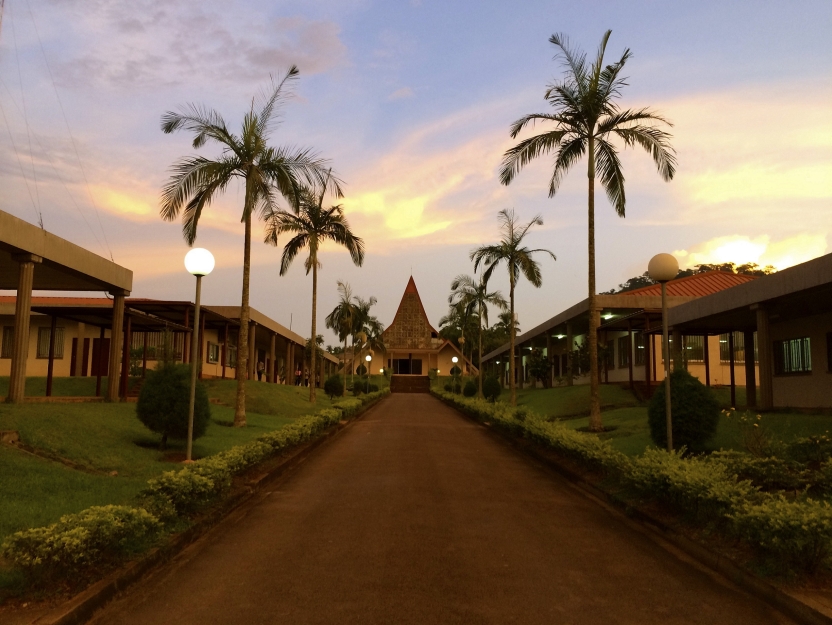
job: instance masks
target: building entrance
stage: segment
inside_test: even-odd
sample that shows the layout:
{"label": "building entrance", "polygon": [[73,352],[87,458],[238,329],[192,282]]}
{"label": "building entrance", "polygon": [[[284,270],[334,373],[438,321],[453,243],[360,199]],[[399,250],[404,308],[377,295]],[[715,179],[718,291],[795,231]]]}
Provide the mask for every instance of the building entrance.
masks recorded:
{"label": "building entrance", "polygon": [[422,368],[422,359],[392,359],[391,366],[392,366],[393,374],[404,375],[423,375]]}

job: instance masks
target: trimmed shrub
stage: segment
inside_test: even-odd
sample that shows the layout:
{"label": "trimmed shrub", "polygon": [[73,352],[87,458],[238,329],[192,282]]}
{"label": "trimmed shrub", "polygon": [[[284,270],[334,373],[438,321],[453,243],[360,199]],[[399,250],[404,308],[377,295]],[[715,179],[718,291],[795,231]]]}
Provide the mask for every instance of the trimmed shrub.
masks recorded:
{"label": "trimmed shrub", "polygon": [[[187,437],[191,366],[167,363],[148,374],[140,393],[136,407],[136,413],[140,421],[150,430],[162,435],[161,448],[165,449],[168,437],[183,439]],[[202,383],[196,382],[193,430],[193,440],[203,436],[210,421],[210,406],[206,389]]]}
{"label": "trimmed shrub", "polygon": [[[673,441],[675,449],[685,447],[694,452],[704,450],[707,443],[716,433],[720,412],[719,404],[709,389],[702,384],[699,380],[683,369],[671,372],[670,378],[671,390]],[[667,441],[666,413],[665,400],[666,396],[665,385],[661,384],[657,389],[649,405],[648,416],[651,438],[658,447],[666,447]]]}
{"label": "trimmed shrub", "polygon": [[324,384],[324,392],[332,399],[342,396],[344,391],[344,383],[342,377],[336,374],[329,377]]}
{"label": "trimmed shrub", "polygon": [[820,464],[829,461],[832,456],[832,440],[827,434],[797,438],[788,445],[786,449],[786,455],[794,461],[806,464]]}
{"label": "trimmed shrub", "polygon": [[465,384],[463,390],[463,395],[466,397],[474,397],[478,391],[478,387],[477,383],[472,380],[468,380]]}
{"label": "trimmed shrub", "polygon": [[730,474],[741,480],[748,480],[753,484],[766,491],[781,490],[800,490],[812,484],[813,480],[812,474],[798,463],[775,457],[759,457],[746,453],[734,451],[718,451],[708,456],[708,461],[723,465]]}
{"label": "trimmed shrub", "polygon": [[486,399],[492,402],[496,402],[502,391],[502,388],[497,378],[493,376],[488,376],[483,381],[483,394]]}
{"label": "trimmed shrub", "polygon": [[91,507],[81,512],[62,516],[58,522],[48,526],[21,531],[7,537],[2,546],[2,555],[31,577],[45,582],[56,578],[69,578],[84,574],[108,564],[116,564],[148,546],[155,538],[162,526],[159,520],[145,509],[110,505]]}

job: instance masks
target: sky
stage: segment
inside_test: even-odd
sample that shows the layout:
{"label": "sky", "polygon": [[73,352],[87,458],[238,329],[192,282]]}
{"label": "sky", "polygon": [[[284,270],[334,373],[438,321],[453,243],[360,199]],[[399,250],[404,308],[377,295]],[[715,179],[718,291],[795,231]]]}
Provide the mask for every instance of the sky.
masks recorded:
{"label": "sky", "polygon": [[[587,209],[585,160],[568,173],[554,199],[547,196],[552,159],[546,156],[524,169],[509,187],[499,184],[501,155],[516,142],[509,137],[510,123],[525,114],[549,111],[543,92],[564,73],[548,37],[559,32],[593,56],[605,30],[612,30],[606,58],[613,61],[630,48],[620,106],[628,108],[650,107],[668,118],[679,169],[673,181],[663,182],[646,152],[621,148],[627,195],[626,218],[619,218],[596,186],[597,285],[603,291],[643,272],[654,253],[674,252],[683,267],[705,262],[755,262],[784,268],[829,252],[832,238],[832,4],[828,0],[784,2],[618,2],[391,0],[220,1],[6,0],[0,31],[0,208],[134,270],[134,297],[193,300],[193,279],[184,269],[185,244],[179,224],[159,217],[159,195],[175,160],[195,153],[187,133],[162,134],[160,116],[191,102],[217,109],[236,132],[255,95],[295,63],[301,71],[271,139],[273,145],[310,148],[327,159],[346,184],[342,202],[352,230],[366,242],[364,267],[354,267],[344,251],[325,245],[320,256],[318,327],[337,301],[336,280],[348,281],[357,295],[379,298],[374,313],[388,326],[412,274],[433,325],[446,313],[450,284],[456,275],[474,272],[468,255],[475,246],[498,241],[497,211],[513,207],[524,222],[540,214],[545,225],[532,229],[527,244],[555,252],[557,261],[540,256],[544,283],[539,290],[522,281],[516,293],[520,327],[527,330],[587,296]],[[233,306],[240,302],[243,239],[241,189],[233,187],[205,212],[195,245],[212,250],[218,266],[203,282],[203,302]],[[251,306],[306,336],[311,322],[311,281],[299,259],[285,277],[279,276],[280,249],[262,244],[262,224],[256,224],[252,257]],[[491,283],[508,295],[508,278],[497,274]],[[220,154],[210,143],[198,151],[208,158]],[[338,340],[324,329],[327,343]]]}

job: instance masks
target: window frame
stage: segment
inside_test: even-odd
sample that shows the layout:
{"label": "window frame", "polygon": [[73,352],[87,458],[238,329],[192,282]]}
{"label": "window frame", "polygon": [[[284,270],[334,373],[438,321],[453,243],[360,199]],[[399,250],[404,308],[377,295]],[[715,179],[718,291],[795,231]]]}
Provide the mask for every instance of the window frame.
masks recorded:
{"label": "window frame", "polygon": [[[812,375],[811,341],[809,336],[793,338],[774,341],[774,374],[777,376],[784,376],[788,377],[793,376]],[[797,359],[802,361],[799,366],[801,368],[791,369]]]}
{"label": "window frame", "polygon": [[[49,347],[51,332],[51,326],[42,326],[38,328],[36,351],[36,358],[41,360],[49,358]],[[56,332],[54,360],[62,360],[64,357],[64,343],[65,331],[64,327],[56,326]]]}
{"label": "window frame", "polygon": [[13,354],[14,336],[14,326],[3,326],[2,331],[2,336],[0,336],[0,359],[11,359]]}
{"label": "window frame", "polygon": [[221,353],[219,344],[209,341],[207,342],[206,357],[206,362],[209,364],[218,364],[220,361],[220,355]]}

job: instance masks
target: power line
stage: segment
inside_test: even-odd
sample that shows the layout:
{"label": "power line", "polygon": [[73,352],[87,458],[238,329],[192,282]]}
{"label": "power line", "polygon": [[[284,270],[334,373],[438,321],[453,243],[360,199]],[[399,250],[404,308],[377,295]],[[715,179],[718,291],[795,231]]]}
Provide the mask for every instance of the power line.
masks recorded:
{"label": "power line", "polygon": [[31,202],[32,208],[40,222],[40,217],[26,177],[18,149],[14,140],[2,103],[0,101],[0,113],[2,115],[18,164]]}
{"label": "power line", "polygon": [[51,68],[49,64],[29,2],[29,0],[26,0],[28,10],[38,41],[41,52],[50,77],[51,82],[59,105],[66,128],[70,138],[85,185],[88,194],[105,243],[106,248],[109,253],[111,260],[115,263],[112,251],[109,245],[96,203],[82,161],[62,103]]}

